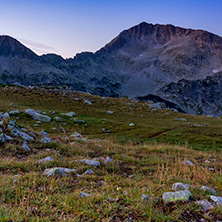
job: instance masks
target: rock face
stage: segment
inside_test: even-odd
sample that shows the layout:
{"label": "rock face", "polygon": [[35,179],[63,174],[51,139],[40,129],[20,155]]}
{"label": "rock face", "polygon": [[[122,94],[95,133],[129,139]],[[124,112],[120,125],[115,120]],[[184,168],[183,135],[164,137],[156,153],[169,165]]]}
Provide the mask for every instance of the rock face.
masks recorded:
{"label": "rock face", "polygon": [[77,90],[83,91],[104,96],[117,96],[144,97],[148,95],[156,96],[160,96],[166,103],[179,108],[185,112],[199,114],[222,115],[221,101],[222,95],[221,83],[222,75],[222,38],[206,31],[198,30],[186,29],[169,25],[149,24],[144,22],[140,24],[122,32],[104,47],[95,53],[86,52],[78,54],[72,59],[64,59],[60,56],[52,54],[42,56],[38,56],[13,38],[6,36],[0,36],[0,84],[13,84],[32,85],[39,84],[52,86],[65,85],[75,88]]}

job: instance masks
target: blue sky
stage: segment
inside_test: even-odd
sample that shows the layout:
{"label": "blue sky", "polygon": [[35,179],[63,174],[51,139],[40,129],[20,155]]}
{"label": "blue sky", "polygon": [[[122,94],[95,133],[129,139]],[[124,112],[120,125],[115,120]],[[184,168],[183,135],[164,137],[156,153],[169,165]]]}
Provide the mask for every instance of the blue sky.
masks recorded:
{"label": "blue sky", "polygon": [[170,24],[187,28],[202,29],[209,31],[222,36],[222,1],[220,0],[77,0],[0,0],[0,35],[9,35],[17,39],[30,48],[38,54],[53,53],[59,54],[66,58],[72,57],[77,53],[84,51],[95,51],[99,49],[115,37],[123,30],[131,27],[144,21],[149,23]]}

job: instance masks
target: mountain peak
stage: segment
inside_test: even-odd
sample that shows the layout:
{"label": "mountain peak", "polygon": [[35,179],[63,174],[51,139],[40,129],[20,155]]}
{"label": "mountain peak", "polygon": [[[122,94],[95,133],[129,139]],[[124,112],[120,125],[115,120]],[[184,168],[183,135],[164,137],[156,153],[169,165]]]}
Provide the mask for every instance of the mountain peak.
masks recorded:
{"label": "mountain peak", "polygon": [[8,56],[24,58],[31,59],[36,59],[38,56],[33,52],[22,44],[17,40],[11,37],[6,35],[2,35],[1,37],[0,35],[0,56]]}
{"label": "mountain peak", "polygon": [[162,45],[174,39],[179,38],[189,39],[196,42],[200,44],[207,44],[214,48],[219,48],[222,44],[222,38],[219,36],[209,32],[202,30],[196,30],[188,28],[188,29],[175,26],[171,24],[162,25],[160,24],[154,24],[143,22],[139,24],[128,29],[123,31],[115,38],[102,49],[102,51],[107,51],[111,52],[113,50],[120,49],[126,44],[133,41],[136,42],[141,42],[143,38],[143,40],[148,41],[148,40]]}

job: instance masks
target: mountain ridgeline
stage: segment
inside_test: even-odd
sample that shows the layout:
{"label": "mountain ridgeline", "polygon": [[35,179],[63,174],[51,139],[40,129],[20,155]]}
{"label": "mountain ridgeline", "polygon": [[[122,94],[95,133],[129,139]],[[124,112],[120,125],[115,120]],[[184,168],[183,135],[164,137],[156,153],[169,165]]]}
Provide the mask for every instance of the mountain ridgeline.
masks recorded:
{"label": "mountain ridgeline", "polygon": [[185,29],[171,25],[152,25],[144,22],[140,24],[122,32],[109,43],[95,53],[85,52],[78,54],[73,58],[68,59],[64,59],[60,56],[54,54],[50,54],[39,56],[14,39],[8,36],[0,36],[0,84],[36,85],[57,86],[67,86],[79,91],[83,91],[98,95],[119,97],[120,96],[126,96],[140,98],[152,98],[160,98],[188,113],[195,114],[213,115],[217,116],[222,114],[222,38],[206,31],[200,30]]}

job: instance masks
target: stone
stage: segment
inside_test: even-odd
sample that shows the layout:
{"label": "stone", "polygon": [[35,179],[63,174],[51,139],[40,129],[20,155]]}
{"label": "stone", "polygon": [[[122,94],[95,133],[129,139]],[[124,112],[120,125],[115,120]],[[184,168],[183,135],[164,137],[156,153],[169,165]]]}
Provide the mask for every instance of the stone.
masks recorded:
{"label": "stone", "polygon": [[42,129],[40,133],[39,134],[39,135],[48,136],[48,133],[43,130]]}
{"label": "stone", "polygon": [[53,118],[57,121],[61,121],[62,119],[59,117],[57,116]]}
{"label": "stone", "polygon": [[210,171],[215,171],[215,168],[209,168]]}
{"label": "stone", "polygon": [[83,124],[87,123],[85,122],[87,121],[74,119],[74,123]]}
{"label": "stone", "polygon": [[113,111],[106,111],[107,114],[113,114],[115,112]]}
{"label": "stone", "polygon": [[194,166],[194,165],[190,160],[186,160],[181,162],[184,164],[190,166]]}
{"label": "stone", "polygon": [[15,115],[20,114],[20,111],[18,110],[13,110],[9,112],[9,115]]}
{"label": "stone", "polygon": [[78,141],[87,142],[87,138],[83,138],[83,137],[80,133],[76,132],[75,132],[68,137],[66,138],[69,139],[73,139]]}
{"label": "stone", "polygon": [[40,160],[39,159],[39,163],[44,163],[48,162],[53,161],[53,158],[49,156],[44,158]]}
{"label": "stone", "polygon": [[196,203],[201,206],[201,207],[203,211],[207,211],[212,209],[215,207],[213,205],[206,200],[200,200],[202,201],[197,201]]}
{"label": "stone", "polygon": [[178,121],[182,121],[186,122],[188,120],[184,118],[176,118],[174,119]]}
{"label": "stone", "polygon": [[22,147],[25,151],[30,152],[31,152],[31,150],[28,145],[26,140],[25,142],[24,140]]}
{"label": "stone", "polygon": [[90,197],[90,194],[84,193],[86,192],[81,192],[80,197],[83,198]]}
{"label": "stone", "polygon": [[53,168],[45,169],[43,173],[45,175],[48,177],[57,176],[67,176],[73,173],[76,173],[76,170],[74,169],[64,168],[60,167],[57,167]]}
{"label": "stone", "polygon": [[87,170],[81,175],[83,176],[89,174],[94,174],[94,171],[92,170]]}
{"label": "stone", "polygon": [[6,141],[12,141],[13,139],[13,138],[5,134],[4,134]]}
{"label": "stone", "polygon": [[35,120],[45,122],[50,122],[51,120],[51,118],[49,116],[41,114],[38,112],[32,109],[27,109],[26,108],[25,113],[29,115]]}
{"label": "stone", "polygon": [[212,200],[218,204],[216,205],[222,206],[222,197],[218,196],[214,196],[212,195],[210,196],[211,200]]}
{"label": "stone", "polygon": [[83,159],[78,161],[94,167],[100,166],[100,162],[99,161],[91,160]]}
{"label": "stone", "polygon": [[5,138],[3,133],[1,134],[0,135],[0,143],[5,143]]}
{"label": "stone", "polygon": [[89,105],[93,105],[92,102],[87,99],[84,99],[84,102]]}
{"label": "stone", "polygon": [[126,190],[124,193],[125,196],[128,196],[129,194],[128,190],[127,192]]}
{"label": "stone", "polygon": [[107,156],[106,158],[102,157],[98,157],[93,159],[93,160],[98,161],[104,162],[102,163],[105,165],[106,165],[110,163],[112,163],[112,159],[111,158]]}
{"label": "stone", "polygon": [[165,203],[180,201],[189,201],[192,196],[191,192],[186,190],[182,191],[172,192],[167,192],[163,193],[162,198]]}
{"label": "stone", "polygon": [[52,139],[48,137],[44,137],[39,141],[42,143],[48,143],[52,142]]}
{"label": "stone", "polygon": [[34,139],[34,138],[30,136],[26,133],[23,132],[19,130],[14,127],[13,127],[11,131],[11,135],[14,136],[20,137],[25,141],[33,141]]}
{"label": "stone", "polygon": [[128,125],[132,127],[136,125],[134,123],[130,123],[130,124]]}
{"label": "stone", "polygon": [[201,188],[201,190],[211,192],[209,193],[216,194],[216,192],[213,188],[209,188],[209,187],[203,185]]}
{"label": "stone", "polygon": [[102,128],[102,132],[105,133],[110,133],[111,131],[104,128]]}
{"label": "stone", "polygon": [[185,190],[189,190],[189,185],[188,184],[180,183],[174,183],[172,186],[172,190],[176,191]]}
{"label": "stone", "polygon": [[61,115],[67,116],[68,117],[72,117],[76,116],[75,112],[70,112],[66,113],[62,113]]}
{"label": "stone", "polygon": [[9,113],[4,113],[3,118],[10,119],[10,117]]}

